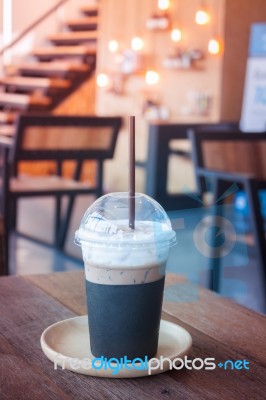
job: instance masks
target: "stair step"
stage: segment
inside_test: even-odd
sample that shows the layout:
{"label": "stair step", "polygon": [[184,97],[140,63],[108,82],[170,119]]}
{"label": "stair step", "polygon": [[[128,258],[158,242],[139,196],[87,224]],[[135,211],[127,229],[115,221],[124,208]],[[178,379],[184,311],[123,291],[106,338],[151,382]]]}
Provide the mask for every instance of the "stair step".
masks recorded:
{"label": "stair step", "polygon": [[95,17],[85,17],[77,19],[69,20],[65,22],[65,25],[70,29],[75,31],[78,30],[96,30],[97,28],[98,22],[98,18],[97,16]]}
{"label": "stair step", "polygon": [[53,43],[57,45],[68,45],[79,44],[85,42],[92,41],[96,41],[98,36],[97,32],[91,31],[70,31],[68,32],[63,32],[56,34],[48,36],[47,39]]}
{"label": "stair step", "polygon": [[91,5],[93,6],[84,6],[80,8],[80,11],[86,15],[91,16],[97,16],[98,14],[98,7],[95,5]]}
{"label": "stair step", "polygon": [[13,73],[20,73],[24,75],[43,76],[57,76],[64,77],[68,75],[66,74],[73,73],[86,73],[91,69],[89,65],[81,63],[75,63],[54,61],[52,62],[40,62],[30,63],[26,64],[14,65]]}
{"label": "stair step", "polygon": [[33,50],[32,54],[39,59],[44,59],[42,60],[48,59],[64,57],[76,57],[95,56],[96,54],[96,47],[95,45],[92,45],[88,46],[68,46],[48,47],[40,48]]}
{"label": "stair step", "polygon": [[51,104],[51,100],[49,97],[41,95],[32,95],[22,94],[4,93],[0,93],[0,105],[3,107],[8,106],[12,107],[16,109],[23,109],[25,110],[31,107],[35,108],[35,107],[39,108],[40,107],[46,107],[50,105]]}
{"label": "stair step", "polygon": [[17,115],[15,114],[17,113],[15,113],[0,111],[0,124],[12,124],[15,120]]}
{"label": "stair step", "polygon": [[64,89],[69,88],[71,83],[69,80],[57,78],[44,78],[13,76],[8,77],[0,78],[0,85],[4,86],[9,89],[22,90],[30,90],[39,89],[43,90],[56,89]]}
{"label": "stair step", "polygon": [[16,128],[15,125],[4,125],[0,126],[0,136],[6,136],[10,137],[14,136]]}

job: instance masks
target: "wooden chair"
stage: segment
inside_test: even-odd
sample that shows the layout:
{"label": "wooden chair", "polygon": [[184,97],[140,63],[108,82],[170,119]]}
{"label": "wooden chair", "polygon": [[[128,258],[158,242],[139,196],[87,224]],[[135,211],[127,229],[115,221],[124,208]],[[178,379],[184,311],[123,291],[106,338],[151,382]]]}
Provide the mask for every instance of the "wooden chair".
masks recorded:
{"label": "wooden chair", "polygon": [[[251,225],[258,262],[262,272],[266,285],[266,249],[263,219],[260,210],[260,203],[258,195],[258,190],[266,188],[266,133],[241,133],[235,131],[223,132],[208,132],[190,131],[189,136],[192,143],[192,153],[197,183],[198,190],[201,195],[206,191],[206,180],[212,180],[213,192],[214,216],[218,214],[217,210],[219,205],[224,203],[223,194],[235,183],[246,192],[250,213],[250,217]],[[221,274],[220,257],[215,258],[210,258],[213,275],[209,286],[215,291],[219,292],[221,284]],[[219,215],[221,212],[221,207],[219,207]]]}
{"label": "wooden chair", "polygon": [[191,157],[190,151],[187,151],[171,148],[171,141],[188,139],[188,133],[190,129],[209,130],[216,131],[233,129],[238,130],[238,126],[236,123],[224,122],[226,123],[214,124],[195,124],[157,123],[149,125],[148,147],[147,162],[137,162],[137,166],[146,169],[146,182],[145,193],[156,199],[165,209],[169,211],[171,210],[184,209],[198,207],[199,203],[186,195],[181,193],[175,194],[170,194],[167,189],[168,172],[168,161],[170,156],[175,156],[190,159]]}
{"label": "wooden chair", "polygon": [[[103,165],[105,160],[113,157],[119,131],[122,121],[120,117],[98,117],[94,116],[88,117],[29,115],[21,115],[17,121],[15,138],[12,146],[2,146],[4,161],[3,182],[2,186],[3,206],[3,212],[7,239],[15,227],[16,207],[16,202],[19,197],[53,196],[56,200],[56,210],[54,239],[56,247],[63,248],[66,234],[74,202],[76,196],[92,194],[98,197],[103,194]],[[25,176],[18,174],[18,163],[22,161],[38,162],[42,160],[56,162],[56,173],[52,176]],[[97,171],[94,186],[80,181],[82,166],[87,159],[96,161]],[[75,168],[72,178],[65,178],[62,174],[62,165],[65,160],[75,160]],[[61,198],[66,195],[70,198],[65,215],[61,216]],[[4,273],[8,274],[8,239],[6,245],[6,269]]]}

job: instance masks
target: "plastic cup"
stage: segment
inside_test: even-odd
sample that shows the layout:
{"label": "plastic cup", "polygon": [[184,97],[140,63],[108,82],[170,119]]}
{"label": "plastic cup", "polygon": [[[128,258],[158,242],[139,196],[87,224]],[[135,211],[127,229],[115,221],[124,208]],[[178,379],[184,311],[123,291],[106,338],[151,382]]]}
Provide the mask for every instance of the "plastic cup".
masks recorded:
{"label": "plastic cup", "polygon": [[149,357],[154,357],[157,351],[165,274],[165,268],[170,246],[176,244],[176,234],[172,229],[170,221],[166,213],[158,203],[147,195],[136,193],[135,198],[135,230],[128,227],[129,203],[129,193],[111,193],[96,200],[87,210],[75,235],[75,243],[81,246],[84,261],[91,351],[95,357],[118,358],[125,357],[129,359]]}

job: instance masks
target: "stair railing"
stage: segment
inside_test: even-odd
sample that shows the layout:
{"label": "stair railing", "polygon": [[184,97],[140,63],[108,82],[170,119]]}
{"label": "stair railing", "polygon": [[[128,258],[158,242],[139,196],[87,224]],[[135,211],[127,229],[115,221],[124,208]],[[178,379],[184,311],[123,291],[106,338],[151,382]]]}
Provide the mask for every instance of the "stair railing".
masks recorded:
{"label": "stair railing", "polygon": [[22,39],[30,32],[34,29],[47,18],[52,14],[58,10],[64,4],[70,0],[60,0],[57,4],[53,6],[22,31],[16,38],[6,45],[0,50],[0,56],[3,56],[6,51],[10,49]]}

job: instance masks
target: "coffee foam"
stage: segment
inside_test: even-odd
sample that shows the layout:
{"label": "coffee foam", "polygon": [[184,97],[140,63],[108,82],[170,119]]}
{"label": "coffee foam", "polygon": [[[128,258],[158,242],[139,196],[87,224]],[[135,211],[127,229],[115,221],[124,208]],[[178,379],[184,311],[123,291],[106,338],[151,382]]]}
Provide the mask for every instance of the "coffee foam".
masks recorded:
{"label": "coffee foam", "polygon": [[150,246],[146,247],[130,249],[128,245],[126,248],[111,248],[107,246],[95,246],[91,245],[83,249],[83,255],[85,267],[85,274],[88,281],[96,283],[113,285],[149,283],[161,279],[165,273],[165,266],[169,250],[166,246],[155,249]]}
{"label": "coffee foam", "polygon": [[126,269],[118,269],[99,268],[91,265],[85,262],[85,275],[87,280],[93,283],[108,285],[128,285],[143,284],[152,282],[156,281],[160,279],[164,276],[165,272],[165,265],[155,266],[151,266],[150,268]]}
{"label": "coffee foam", "polygon": [[149,283],[161,279],[165,273],[165,266],[169,251],[170,236],[173,238],[174,232],[167,226],[149,221],[141,222],[137,222],[134,230],[128,228],[128,220],[115,221],[115,228],[111,221],[101,221],[97,225],[95,231],[85,230],[79,232],[81,240],[82,250],[85,267],[85,271],[86,279],[90,282],[109,285],[136,284]]}

